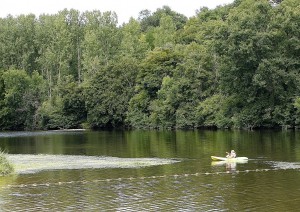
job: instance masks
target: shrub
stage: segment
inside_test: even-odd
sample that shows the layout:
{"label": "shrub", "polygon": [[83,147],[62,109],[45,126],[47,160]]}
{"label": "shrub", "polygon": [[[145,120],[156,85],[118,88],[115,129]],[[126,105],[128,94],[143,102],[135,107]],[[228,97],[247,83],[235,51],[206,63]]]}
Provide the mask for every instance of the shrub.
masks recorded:
{"label": "shrub", "polygon": [[14,171],[14,169],[12,165],[8,160],[4,152],[0,150],[0,176],[2,176],[10,174]]}

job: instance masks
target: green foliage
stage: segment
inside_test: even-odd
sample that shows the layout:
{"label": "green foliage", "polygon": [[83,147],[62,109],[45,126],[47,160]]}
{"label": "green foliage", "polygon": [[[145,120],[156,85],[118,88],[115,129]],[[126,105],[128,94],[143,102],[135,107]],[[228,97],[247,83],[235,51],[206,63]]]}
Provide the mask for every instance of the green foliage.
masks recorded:
{"label": "green foliage", "polygon": [[[232,117],[236,126],[253,128],[263,126],[268,127],[294,125],[293,117],[294,113],[292,109],[293,97],[298,91],[298,82],[299,76],[297,72],[299,62],[296,58],[299,53],[294,41],[289,43],[290,37],[297,37],[299,32],[291,30],[288,34],[285,27],[279,20],[284,19],[288,16],[293,15],[293,13],[281,13],[281,9],[286,9],[283,4],[273,9],[268,2],[248,0],[240,3],[238,7],[233,8],[228,19],[228,32],[226,37],[224,37],[222,46],[227,48],[221,52],[222,62],[220,84],[223,91],[227,94],[235,96],[239,101],[238,105],[234,106],[235,110]],[[289,25],[299,24],[297,18],[294,20],[290,19]]]}
{"label": "green foliage", "polygon": [[30,74],[36,67],[36,63],[35,59],[37,56],[37,51],[36,46],[32,38],[35,34],[36,29],[36,19],[34,15],[22,15],[15,18],[9,16],[5,19],[0,19],[0,27],[1,31],[0,36],[0,53],[1,57],[0,62],[0,68],[5,70],[10,69],[22,69],[27,70]]}
{"label": "green foliage", "polygon": [[212,95],[214,96],[210,97],[199,103],[196,110],[197,111],[196,116],[199,123],[199,126],[212,127],[216,126],[221,127],[227,127],[223,120],[224,115],[222,110],[224,107],[224,102],[225,98],[221,95]]}
{"label": "green foliage", "polygon": [[215,127],[223,128],[298,127],[300,123],[300,105],[299,100],[300,86],[300,30],[299,0],[274,1],[236,0],[232,4],[218,7],[214,9],[202,8],[189,19],[165,6],[153,12],[146,10],[142,11],[138,20],[131,18],[129,22],[121,26],[117,26],[117,15],[113,12],[89,11],[82,13],[76,10],[64,10],[52,15],[41,15],[38,19],[33,15],[0,18],[0,130],[80,128],[82,127],[103,128],[132,127],[137,128],[182,128]]}
{"label": "green foliage", "polygon": [[[159,90],[161,89],[164,77],[166,77],[165,79],[172,76],[177,65],[180,61],[180,57],[178,53],[175,52],[173,48],[157,48],[150,52],[141,65],[141,69],[137,76],[136,93],[130,101],[129,114],[128,120],[132,125],[134,120],[146,120],[151,122],[145,124],[146,126],[157,127],[165,127],[157,122],[155,113],[151,114],[155,109],[159,105],[156,105],[155,100],[160,97]],[[136,111],[135,115],[132,114]]]}
{"label": "green foliage", "polygon": [[160,20],[160,26],[155,30],[154,35],[154,45],[157,47],[163,47],[168,44],[170,45],[175,44],[175,36],[176,28],[171,17],[169,16],[162,16]]}
{"label": "green foliage", "polygon": [[83,88],[74,81],[73,77],[69,75],[64,77],[63,78],[58,86],[56,91],[58,95],[55,95],[51,98],[43,103],[39,110],[40,124],[43,128],[50,129],[59,129],[78,128],[82,128],[81,124],[86,120],[86,114],[85,101],[83,92]]}
{"label": "green foliage", "polygon": [[161,18],[164,16],[170,16],[175,24],[177,30],[182,29],[184,26],[188,18],[183,15],[171,10],[171,8],[167,6],[163,6],[162,8],[158,8],[155,12],[151,13],[152,12],[148,10],[144,10],[140,12],[139,16],[139,20],[141,23],[141,27],[142,31],[146,31],[154,27],[154,28],[160,26],[161,22]]}
{"label": "green foliage", "polygon": [[87,23],[85,29],[85,33],[83,43],[83,67],[86,71],[85,78],[89,79],[100,69],[104,66],[107,66],[111,60],[115,57],[118,51],[120,45],[121,37],[119,30],[116,25],[117,23],[117,18],[115,13],[108,12],[102,13],[98,11],[94,11],[92,12],[86,12],[85,15]]}
{"label": "green foliage", "polygon": [[293,103],[294,109],[296,110],[295,114],[296,112],[296,118],[295,122],[298,126],[300,123],[300,97],[296,97],[294,101],[294,105]]}
{"label": "green foliage", "polygon": [[57,97],[55,98],[51,98],[50,100],[43,102],[43,103],[39,111],[40,123],[41,126],[46,129],[59,129],[64,128],[64,123],[65,119],[62,114],[62,110],[63,106],[61,98]]}
{"label": "green foliage", "polygon": [[126,121],[130,125],[135,128],[146,128],[150,126],[149,113],[149,109],[150,97],[146,90],[142,90],[137,93],[130,99],[129,104]]}
{"label": "green foliage", "polygon": [[142,34],[141,29],[140,23],[132,18],[131,18],[128,24],[124,25],[121,31],[122,37],[121,47],[121,51],[120,52],[122,57],[132,57],[140,59],[144,58],[148,49],[150,49],[150,47],[144,34]]}
{"label": "green foliage", "polygon": [[4,152],[0,150],[0,176],[5,176],[10,174],[14,172],[14,168],[13,166],[8,160]]}
{"label": "green foliage", "polygon": [[124,127],[125,123],[126,113],[128,109],[129,102],[133,94],[135,82],[135,74],[137,67],[137,61],[132,58],[127,58],[125,57],[97,72],[93,79],[85,82],[85,96],[88,115],[87,120],[91,127],[94,128],[120,127]]}
{"label": "green foliage", "polygon": [[2,107],[0,109],[1,124],[0,127],[2,129],[14,129],[14,130],[27,128],[31,129],[36,127],[36,122],[35,118],[36,112],[39,107],[41,103],[43,94],[41,89],[43,88],[43,80],[36,71],[33,73],[32,77],[28,76],[24,70],[10,70],[2,73],[2,77],[4,88],[2,103]]}
{"label": "green foliage", "polygon": [[150,118],[150,122],[153,127],[170,128],[174,127],[175,121],[175,114],[176,108],[175,110],[174,104],[176,101],[175,94],[177,93],[172,92],[172,84],[174,83],[172,78],[168,76],[167,76],[162,79],[162,83],[161,88],[157,93],[157,99],[153,100],[150,106],[151,114],[149,118]]}

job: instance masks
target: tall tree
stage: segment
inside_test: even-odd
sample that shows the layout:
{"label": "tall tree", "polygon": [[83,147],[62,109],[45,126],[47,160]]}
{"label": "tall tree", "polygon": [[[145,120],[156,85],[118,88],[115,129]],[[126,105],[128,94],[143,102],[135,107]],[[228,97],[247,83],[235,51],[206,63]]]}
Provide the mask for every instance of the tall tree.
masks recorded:
{"label": "tall tree", "polygon": [[72,61],[72,54],[69,53],[73,51],[71,40],[71,33],[68,29],[66,21],[66,11],[62,11],[55,15],[41,15],[39,19],[36,42],[39,47],[39,53],[40,55],[37,59],[41,72],[47,80],[48,84],[48,93],[50,98],[52,96],[52,92],[57,84],[61,79],[62,75],[67,75],[71,73],[70,65]]}
{"label": "tall tree", "polygon": [[79,83],[82,82],[82,51],[82,45],[84,37],[84,15],[82,14],[77,10],[72,9],[70,10],[64,10],[67,27],[67,28],[70,33],[71,49],[72,57],[70,62],[70,73]]}
{"label": "tall tree", "polygon": [[37,111],[40,106],[43,99],[43,80],[41,76],[36,72],[33,73],[31,78],[24,70],[10,70],[3,73],[2,77],[4,88],[4,97],[2,101],[2,106],[0,109],[1,124],[0,128],[3,130],[16,130],[33,129],[37,127],[37,116],[36,118]]}
{"label": "tall tree", "polygon": [[152,102],[158,98],[158,92],[161,88],[164,77],[168,76],[172,77],[175,69],[180,60],[180,58],[174,50],[172,46],[167,48],[157,48],[150,52],[141,65],[137,78],[136,90],[136,94],[132,98],[129,104],[128,115],[127,119],[130,124],[134,126],[149,127],[149,126],[158,127],[157,122],[154,117],[151,122],[149,118],[154,107],[155,106],[151,107]]}
{"label": "tall tree", "polygon": [[0,64],[0,68],[5,69],[14,68],[27,70],[29,73],[33,72],[36,68],[36,63],[35,59],[37,55],[37,51],[35,43],[34,44],[36,20],[34,15],[21,15],[15,18],[11,16],[9,16],[4,19],[0,19],[0,51],[1,57]]}
{"label": "tall tree", "polygon": [[117,54],[120,44],[121,39],[119,31],[117,27],[117,14],[109,12],[102,13],[98,11],[84,13],[86,26],[85,29],[85,34],[83,44],[83,66],[86,72],[84,76],[88,79],[92,77],[97,71],[103,67],[108,65],[111,59]]}
{"label": "tall tree", "polygon": [[76,82],[73,76],[67,75],[68,76],[63,76],[61,80],[54,91],[55,95],[43,102],[43,104],[40,108],[38,112],[40,124],[42,128],[49,129],[59,129],[78,128],[82,128],[84,123],[86,122],[86,116],[85,100],[82,86]]}
{"label": "tall tree", "polygon": [[[233,105],[228,105],[232,110],[232,119],[236,126],[249,127],[288,125],[292,123],[289,119],[292,107],[291,97],[296,90],[297,80],[300,77],[295,73],[296,67],[294,61],[294,56],[287,53],[296,49],[283,43],[290,41],[289,35],[285,36],[284,26],[279,24],[281,17],[276,15],[280,8],[272,8],[268,2],[258,2],[251,0],[243,1],[243,2],[231,12],[228,21],[228,30],[227,37],[223,38],[224,42],[221,46],[225,48],[219,52],[223,58],[223,62],[221,72],[221,82],[222,90],[227,94],[234,96],[236,100]],[[297,22],[291,21],[292,25]],[[290,33],[295,34],[292,30]]]}
{"label": "tall tree", "polygon": [[140,23],[132,18],[131,18],[127,24],[123,25],[122,30],[121,28],[122,40],[120,46],[120,52],[121,56],[126,57],[132,57],[140,59],[143,59],[145,56],[147,51],[150,47],[146,41],[146,36],[142,33]]}
{"label": "tall tree", "polygon": [[151,13],[151,11],[147,10],[140,11],[139,18],[138,18],[141,23],[141,27],[143,31],[147,31],[149,28],[156,27],[160,26],[160,21],[163,16],[170,16],[172,19],[175,25],[177,30],[182,29],[184,26],[187,20],[187,17],[183,15],[172,10],[171,9],[169,6],[163,6],[162,8],[158,8],[155,12]]}
{"label": "tall tree", "polygon": [[129,57],[124,57],[110,63],[110,65],[102,69],[95,74],[93,78],[90,82],[85,84],[85,96],[88,113],[87,121],[92,128],[108,128],[125,127],[125,120],[129,102],[133,95],[135,82],[136,78],[137,62],[135,58]]}
{"label": "tall tree", "polygon": [[170,45],[174,45],[175,43],[175,36],[176,28],[171,17],[165,15],[161,17],[160,22],[160,26],[154,30],[154,45],[157,47],[162,47],[168,44]]}

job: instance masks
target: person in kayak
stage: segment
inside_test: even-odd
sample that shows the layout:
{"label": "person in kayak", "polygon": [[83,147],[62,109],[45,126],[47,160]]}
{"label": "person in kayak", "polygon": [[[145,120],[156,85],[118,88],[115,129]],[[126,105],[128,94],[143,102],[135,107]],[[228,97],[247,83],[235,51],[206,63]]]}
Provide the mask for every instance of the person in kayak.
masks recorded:
{"label": "person in kayak", "polygon": [[226,158],[236,158],[236,152],[233,150],[231,150],[230,154],[229,152],[225,152],[227,153]]}

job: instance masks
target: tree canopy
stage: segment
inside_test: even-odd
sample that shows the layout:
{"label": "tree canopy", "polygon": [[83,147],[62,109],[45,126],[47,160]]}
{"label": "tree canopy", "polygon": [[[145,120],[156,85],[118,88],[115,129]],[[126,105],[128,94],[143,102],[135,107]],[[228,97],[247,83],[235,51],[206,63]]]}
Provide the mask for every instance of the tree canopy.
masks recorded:
{"label": "tree canopy", "polygon": [[15,17],[0,18],[0,130],[52,129],[89,127],[94,129],[107,128],[197,128],[202,127],[225,128],[299,127],[300,120],[300,2],[296,0],[269,1],[265,0],[237,0],[230,4],[212,9],[200,8],[193,17],[188,18],[166,6],[160,8],[153,12],[146,10],[141,11],[138,19],[131,19],[120,27],[117,23],[117,14],[113,12],[88,11],[83,13],[76,10],[64,10],[52,15],[22,15]]}

